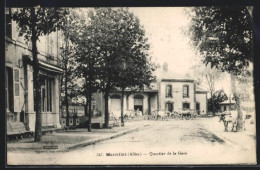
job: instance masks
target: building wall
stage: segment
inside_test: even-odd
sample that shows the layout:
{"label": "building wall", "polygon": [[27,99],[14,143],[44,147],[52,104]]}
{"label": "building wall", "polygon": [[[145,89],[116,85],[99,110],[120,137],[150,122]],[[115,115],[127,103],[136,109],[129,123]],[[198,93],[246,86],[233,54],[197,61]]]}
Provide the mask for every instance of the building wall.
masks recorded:
{"label": "building wall", "polygon": [[152,96],[151,97],[150,101],[151,103],[151,112],[158,110],[158,103],[157,98],[158,94],[157,93]]}
{"label": "building wall", "polygon": [[[134,111],[134,97],[137,95],[139,95],[143,96],[143,114],[148,114],[149,111],[148,106],[149,106],[148,101],[148,93],[144,92],[136,93],[130,92],[132,93],[126,92],[124,96],[124,112],[129,111]],[[113,113],[115,115],[120,116],[121,112],[121,94],[120,92],[112,92],[110,95],[108,102],[109,108],[109,113]],[[105,107],[104,95],[100,93],[95,93],[93,96],[94,99],[95,97],[96,105],[96,109],[100,111],[101,111],[103,117],[105,110],[104,111]],[[156,110],[157,110],[157,95],[153,95],[150,100],[151,102],[151,111]],[[114,107],[113,104],[112,100],[117,100],[118,106]],[[114,99],[113,96],[116,95],[120,98]]]}
{"label": "building wall", "polygon": [[207,93],[196,93],[196,103],[197,101],[200,105],[200,115],[205,114],[207,114]]}
{"label": "building wall", "polygon": [[[20,121],[20,111],[24,109],[25,101],[24,97],[25,93],[25,88],[24,90],[25,85],[24,76],[24,70],[22,60],[22,55],[27,53],[26,49],[19,47],[19,46],[12,43],[11,42],[13,41],[6,41],[6,67],[8,67],[12,69],[12,70],[17,69],[19,70],[19,96],[16,96],[13,102],[16,111],[12,112],[7,112],[7,120],[10,121]],[[14,79],[14,77],[8,77],[9,79],[12,78]],[[14,74],[11,75],[14,76]],[[13,79],[12,82],[14,82]]]}
{"label": "building wall", "polygon": [[148,114],[148,94],[146,93],[135,93],[134,95],[134,93],[130,95],[129,98],[129,108],[127,109],[132,110],[134,110],[134,98],[136,95],[140,95],[143,96],[143,114]]}
{"label": "building wall", "polygon": [[[165,110],[165,106],[166,102],[173,102],[173,105],[174,111],[178,111],[182,108],[182,104],[185,102],[191,103],[190,104],[190,109],[194,109],[195,108],[194,103],[195,105],[194,87],[194,83],[190,82],[172,82],[168,81],[170,82],[161,82],[161,87],[160,100],[161,110]],[[189,87],[189,96],[188,98],[184,98],[183,95],[183,85],[188,85]],[[172,87],[172,97],[170,97],[166,98],[166,87],[167,85],[171,85]]]}
{"label": "building wall", "polygon": [[[18,69],[19,71],[19,82],[17,87],[14,87],[14,89],[19,89],[19,96],[14,95],[13,103],[15,110],[13,111],[7,111],[7,121],[22,121],[25,125],[28,130],[35,131],[35,119],[33,87],[33,70],[32,66],[23,62],[23,56],[26,55],[32,60],[31,43],[25,41],[23,37],[18,36],[17,24],[12,20],[12,30],[11,37],[5,37],[6,39],[5,43],[6,45],[5,53],[6,65],[7,68],[11,68],[11,70]],[[59,127],[60,125],[59,97],[60,91],[59,86],[59,74],[53,72],[52,77],[53,77],[52,88],[52,104],[52,112],[42,112],[42,126],[54,126]],[[48,53],[47,46],[48,45],[46,36],[39,37],[39,41],[37,41],[37,47],[39,52],[38,59],[47,63],[54,65],[58,65],[59,57],[59,40],[58,33],[57,32],[47,35],[53,39],[52,48],[53,50],[52,57],[49,57]]]}

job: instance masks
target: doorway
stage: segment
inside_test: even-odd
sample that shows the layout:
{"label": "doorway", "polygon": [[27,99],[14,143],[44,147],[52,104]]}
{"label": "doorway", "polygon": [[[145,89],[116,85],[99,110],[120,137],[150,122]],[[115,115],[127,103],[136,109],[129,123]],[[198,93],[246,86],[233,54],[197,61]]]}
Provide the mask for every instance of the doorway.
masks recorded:
{"label": "doorway", "polygon": [[200,103],[196,103],[196,110],[198,115],[200,115]]}
{"label": "doorway", "polygon": [[173,112],[174,108],[173,110],[173,103],[169,102],[165,104],[165,111],[168,112]]}
{"label": "doorway", "polygon": [[142,112],[143,115],[143,96],[139,95],[136,95],[134,98],[134,110],[138,110]]}

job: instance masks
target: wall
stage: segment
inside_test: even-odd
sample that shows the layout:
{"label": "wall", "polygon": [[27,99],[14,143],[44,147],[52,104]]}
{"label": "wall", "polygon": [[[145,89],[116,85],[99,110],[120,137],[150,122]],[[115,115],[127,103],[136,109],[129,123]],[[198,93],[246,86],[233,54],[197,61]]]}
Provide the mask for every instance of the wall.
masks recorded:
{"label": "wall", "polygon": [[200,114],[207,114],[207,93],[197,93],[196,91],[196,102],[200,103]]}
{"label": "wall", "polygon": [[[14,118],[7,121],[20,121],[20,113],[22,110],[25,111],[24,122],[27,129],[33,131],[35,130],[35,115],[34,108],[33,85],[33,69],[31,65],[26,65],[23,61],[22,57],[27,54],[32,60],[31,47],[31,42],[25,42],[24,37],[18,35],[17,24],[12,20],[12,37],[6,37],[6,46],[5,50],[6,66],[15,69],[19,69],[19,97],[16,97],[15,104],[18,104],[18,112],[12,113],[7,113],[7,115],[14,115]],[[60,115],[59,106],[59,93],[60,95],[59,86],[59,77],[57,73],[54,77],[53,90],[53,108],[51,113],[42,113],[42,119],[43,125],[52,125],[58,127],[60,126],[59,113]],[[51,64],[57,65],[57,61],[59,58],[59,40],[58,33],[57,32],[49,34],[49,36],[53,37],[54,42],[53,45],[53,52],[54,58],[52,59],[46,57],[47,52],[46,49],[46,36],[41,36],[37,42],[38,52],[39,50],[38,58],[47,62]]]}
{"label": "wall", "polygon": [[[137,95],[141,95],[144,97],[143,100],[143,114],[148,114],[148,94],[144,92],[136,93],[132,93],[126,92],[124,96],[124,112],[131,110],[133,111],[134,109],[134,96]],[[104,99],[104,95],[100,93],[95,93],[93,94],[93,98],[95,98],[96,102],[96,108],[102,112],[102,115],[104,115],[105,103]],[[151,111],[156,110],[157,110],[157,96],[155,95],[154,94],[151,98]],[[108,100],[109,107],[109,111],[111,114],[112,110],[111,103],[111,99],[109,96],[109,102]],[[116,94],[117,95],[121,96],[120,92],[113,92],[109,95],[111,96]],[[120,112],[116,113],[113,114],[121,115],[120,114]],[[121,104],[120,107],[121,109]]]}
{"label": "wall", "polygon": [[[195,108],[194,105],[195,100],[193,99],[195,98],[194,93],[194,83],[188,82],[166,82],[162,81],[160,87],[161,85],[161,89],[160,100],[161,110],[165,110],[165,103],[168,102],[173,102],[173,105],[174,111],[178,111],[182,108],[182,104],[183,102],[187,102],[190,103],[190,109],[194,109]],[[187,98],[183,98],[183,85],[189,85],[189,97]],[[166,87],[167,85],[171,85],[172,87],[172,97],[168,98],[166,98]]]}
{"label": "wall", "polygon": [[20,112],[25,109],[25,102],[24,98],[25,92],[24,86],[25,88],[24,71],[24,67],[22,62],[22,55],[26,53],[26,49],[19,47],[16,45],[10,42],[13,42],[11,41],[6,41],[6,66],[11,68],[14,69],[19,69],[19,82],[20,80],[19,87],[19,97],[16,97],[16,104],[18,104],[18,108],[19,112],[11,113],[7,113],[7,115],[13,116],[13,119],[10,119],[10,121],[20,121]]}

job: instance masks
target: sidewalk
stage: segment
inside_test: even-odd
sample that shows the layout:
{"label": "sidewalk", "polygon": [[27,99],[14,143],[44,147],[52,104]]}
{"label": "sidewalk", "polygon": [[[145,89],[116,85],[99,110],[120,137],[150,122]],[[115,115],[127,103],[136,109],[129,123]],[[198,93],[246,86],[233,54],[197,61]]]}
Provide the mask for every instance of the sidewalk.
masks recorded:
{"label": "sidewalk", "polygon": [[110,129],[92,129],[92,132],[88,132],[88,130],[84,128],[72,130],[65,130],[48,134],[42,136],[42,142],[34,142],[32,138],[26,138],[22,140],[14,141],[7,141],[7,151],[19,151],[36,152],[40,153],[41,152],[66,152],[81,147],[90,145],[99,142],[117,137],[121,136],[128,133],[144,128],[149,125],[141,122],[144,121],[138,121],[136,122],[126,122],[124,127],[113,127]]}

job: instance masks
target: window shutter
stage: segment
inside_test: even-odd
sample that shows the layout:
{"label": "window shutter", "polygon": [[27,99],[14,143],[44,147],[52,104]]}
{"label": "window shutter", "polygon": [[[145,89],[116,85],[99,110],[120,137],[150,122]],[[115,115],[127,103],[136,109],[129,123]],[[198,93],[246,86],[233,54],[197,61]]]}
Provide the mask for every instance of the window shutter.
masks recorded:
{"label": "window shutter", "polygon": [[187,84],[187,96],[189,99],[189,86]]}
{"label": "window shutter", "polygon": [[19,69],[13,69],[14,90],[13,89],[14,97],[14,112],[20,112],[20,80]]}
{"label": "window shutter", "polygon": [[167,98],[168,97],[167,94],[167,90],[168,86],[166,84],[165,89],[165,97]]}

